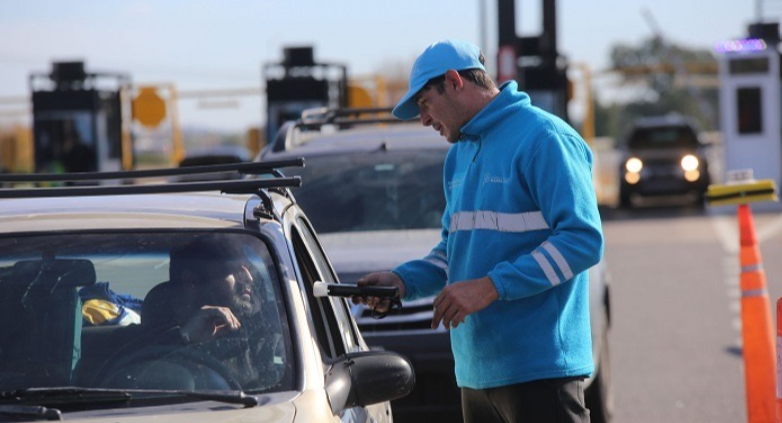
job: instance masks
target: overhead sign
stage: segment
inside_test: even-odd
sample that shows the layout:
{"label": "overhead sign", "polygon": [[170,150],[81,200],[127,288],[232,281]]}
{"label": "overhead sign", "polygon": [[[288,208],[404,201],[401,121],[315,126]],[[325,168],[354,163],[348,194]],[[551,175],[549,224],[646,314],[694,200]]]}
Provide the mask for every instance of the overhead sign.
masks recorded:
{"label": "overhead sign", "polygon": [[372,98],[367,89],[360,86],[354,85],[348,85],[348,106],[352,108],[367,108],[373,106],[373,102]]}
{"label": "overhead sign", "polygon": [[146,126],[151,127],[157,127],[163,120],[166,116],[166,102],[158,95],[155,87],[142,87],[136,97],[132,102],[133,116],[137,121]]}

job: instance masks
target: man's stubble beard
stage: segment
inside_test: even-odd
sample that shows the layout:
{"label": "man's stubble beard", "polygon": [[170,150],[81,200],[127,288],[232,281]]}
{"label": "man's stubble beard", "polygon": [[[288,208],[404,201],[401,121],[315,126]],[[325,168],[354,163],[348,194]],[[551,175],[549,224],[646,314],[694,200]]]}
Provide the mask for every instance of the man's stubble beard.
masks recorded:
{"label": "man's stubble beard", "polygon": [[241,296],[235,296],[232,302],[231,309],[237,317],[242,316],[250,316],[255,311],[254,302],[252,298],[246,299]]}

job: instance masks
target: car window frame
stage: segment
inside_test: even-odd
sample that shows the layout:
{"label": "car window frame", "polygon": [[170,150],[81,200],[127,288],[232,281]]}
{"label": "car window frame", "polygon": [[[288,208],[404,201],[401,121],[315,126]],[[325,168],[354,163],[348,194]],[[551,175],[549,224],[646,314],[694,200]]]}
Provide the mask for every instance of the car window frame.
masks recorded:
{"label": "car window frame", "polygon": [[[331,303],[337,319],[337,324],[347,352],[354,352],[360,350],[359,333],[346,298],[337,297],[327,297]],[[305,241],[311,245],[312,249],[311,253],[314,253],[316,265],[322,270],[321,276],[326,276],[320,281],[331,283],[340,283],[337,275],[330,263],[326,253],[319,241],[315,232],[311,224],[303,215],[298,215],[297,220],[303,230]]]}
{"label": "car window frame", "polygon": [[[304,214],[299,208],[291,207],[283,217],[283,225],[286,237],[289,241],[289,253],[293,262],[297,280],[305,301],[308,317],[312,325],[312,331],[316,338],[316,343],[325,362],[330,362],[347,353],[359,347],[360,343],[355,339],[357,327],[353,324],[347,325],[338,323],[339,302],[330,297],[320,298],[315,298],[313,294],[313,283],[318,280],[323,280],[323,273],[330,274],[334,281],[337,277],[329,265],[326,269],[319,269],[313,253],[313,248],[323,251],[320,245],[316,240],[314,245],[306,240],[302,232],[302,221],[304,227],[311,230],[307,221],[298,219]],[[349,332],[350,336],[346,338],[345,332]],[[352,319],[348,312],[347,318]]]}

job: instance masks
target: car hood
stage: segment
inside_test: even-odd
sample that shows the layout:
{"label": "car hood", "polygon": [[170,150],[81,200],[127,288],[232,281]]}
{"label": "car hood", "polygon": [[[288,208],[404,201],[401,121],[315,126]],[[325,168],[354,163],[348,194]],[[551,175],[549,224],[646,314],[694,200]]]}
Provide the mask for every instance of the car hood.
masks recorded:
{"label": "car hood", "polygon": [[439,229],[372,231],[318,234],[320,239],[336,272],[341,275],[364,273],[368,272],[389,270],[404,262],[425,257],[437,244],[441,238]]}
{"label": "car hood", "polygon": [[83,422],[95,422],[96,418],[121,423],[138,423],[157,420],[171,422],[204,423],[208,422],[237,423],[243,422],[264,423],[293,423],[297,408],[291,394],[287,393],[269,395],[273,401],[251,408],[242,408],[218,402],[204,401],[174,405],[169,405],[133,408],[96,410],[77,412],[67,412],[62,414],[68,421]]}

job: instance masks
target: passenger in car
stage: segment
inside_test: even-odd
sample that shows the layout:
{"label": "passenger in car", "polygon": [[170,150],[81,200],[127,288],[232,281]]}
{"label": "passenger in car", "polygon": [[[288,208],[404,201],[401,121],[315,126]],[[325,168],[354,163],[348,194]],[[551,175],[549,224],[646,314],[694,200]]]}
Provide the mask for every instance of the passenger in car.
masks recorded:
{"label": "passenger in car", "polygon": [[279,341],[280,335],[269,327],[267,319],[261,317],[262,302],[250,269],[239,247],[219,236],[206,236],[171,252],[170,261],[170,281],[156,287],[148,294],[142,309],[142,325],[178,327],[179,340],[185,344],[202,344],[198,347],[208,348],[211,340],[230,339],[241,344],[242,348],[234,348],[232,357],[212,350],[210,354],[221,356],[222,360],[241,380],[250,381],[259,378],[257,366],[273,356],[270,352]]}
{"label": "passenger in car", "polygon": [[[137,335],[129,347],[124,347],[129,357],[140,349],[164,345],[181,346],[198,351],[219,361],[243,387],[260,387],[268,380],[275,381],[280,369],[274,366],[276,348],[280,348],[280,334],[261,314],[261,298],[251,271],[251,265],[244,260],[242,252],[232,243],[219,236],[204,236],[170,252],[169,280],[154,287],[146,296],[141,311],[141,326],[134,328]],[[133,380],[140,386],[161,383],[157,379],[148,383],[145,379],[134,375]]]}
{"label": "passenger in car", "polygon": [[207,341],[211,339],[241,329],[242,321],[260,310],[260,301],[257,294],[253,292],[253,278],[249,269],[249,265],[241,262],[242,253],[235,248],[231,243],[222,241],[219,237],[202,237],[191,243],[172,251],[170,257],[170,285],[163,300],[170,304],[155,304],[162,299],[156,297],[155,288],[150,293],[153,298],[148,297],[142,310],[142,324],[161,323],[160,318],[175,322],[180,326],[180,335],[186,343]]}

